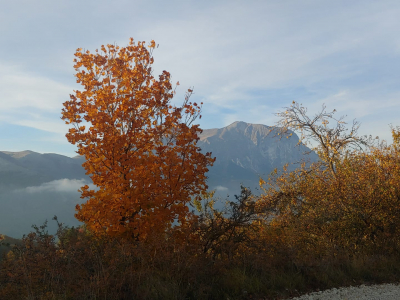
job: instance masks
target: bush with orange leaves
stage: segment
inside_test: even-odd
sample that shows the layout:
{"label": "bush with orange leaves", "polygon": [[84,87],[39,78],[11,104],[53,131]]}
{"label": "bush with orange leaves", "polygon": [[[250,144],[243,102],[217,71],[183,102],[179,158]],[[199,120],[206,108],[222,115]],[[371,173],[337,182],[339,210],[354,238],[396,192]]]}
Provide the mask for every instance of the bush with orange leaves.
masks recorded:
{"label": "bush with orange leaves", "polygon": [[[301,130],[306,133],[302,138],[310,138],[317,142],[317,147],[313,148],[320,154],[320,161],[307,168],[305,164],[293,172],[289,172],[285,168],[280,174],[276,172],[267,182],[262,181],[264,192],[257,203],[266,209],[274,210],[274,216],[269,225],[281,228],[284,238],[293,250],[294,259],[304,260],[308,257],[319,258],[334,257],[340,255],[350,257],[359,254],[365,255],[400,254],[400,154],[397,139],[399,130],[391,129],[395,142],[392,146],[385,143],[373,144],[372,138],[357,136],[358,123],[354,122],[350,134],[346,132],[342,119],[336,120],[331,113],[326,113],[325,108],[314,119],[307,116],[305,109],[294,102],[284,113],[280,113],[281,119],[281,133],[285,133],[288,128]],[[327,125],[333,120],[337,122],[337,126],[332,128]]]}

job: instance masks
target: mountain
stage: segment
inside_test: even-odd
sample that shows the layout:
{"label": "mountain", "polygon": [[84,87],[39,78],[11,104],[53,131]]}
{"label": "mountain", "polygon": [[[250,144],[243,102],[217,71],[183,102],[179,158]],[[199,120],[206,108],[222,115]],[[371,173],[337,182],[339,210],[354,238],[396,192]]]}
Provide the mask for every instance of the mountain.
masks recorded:
{"label": "mountain", "polygon": [[42,154],[27,150],[19,152],[0,151],[0,190],[8,190],[11,188],[24,188],[30,186],[35,186],[58,179],[75,179],[90,178],[84,173],[86,172],[81,165],[83,161],[80,159],[70,158],[62,155],[49,153],[45,154]]}
{"label": "mountain", "polygon": [[237,194],[240,190],[240,184],[250,188],[254,191],[256,191],[260,177],[267,179],[268,175],[276,168],[281,169],[285,164],[289,163],[289,169],[293,169],[298,166],[297,162],[304,160],[311,162],[317,162],[318,156],[313,151],[308,155],[304,155],[305,151],[309,153],[310,149],[303,145],[297,146],[299,138],[295,133],[287,139],[274,138],[274,133],[273,128],[265,125],[240,122],[235,122],[226,127],[218,129],[210,129],[204,130],[200,137],[198,145],[204,153],[208,152],[212,152],[212,156],[216,157],[216,161],[208,173],[209,178],[208,183],[210,189],[216,189],[220,196],[233,193]]}
{"label": "mountain", "polygon": [[[71,226],[80,224],[74,217],[75,205],[83,201],[77,191],[81,186],[87,184],[94,188],[90,177],[86,175],[82,165],[84,158],[80,156],[72,158],[56,154],[42,154],[27,150],[19,152],[0,151],[0,233],[18,238],[30,231],[32,224],[41,225],[45,219],[49,220],[56,214],[59,220]],[[265,125],[235,122],[229,126],[218,129],[207,129],[202,132],[198,145],[203,153],[212,152],[212,156],[217,158],[214,165],[207,174],[209,189],[215,189],[217,196],[225,198],[228,194],[232,196],[239,193],[241,184],[252,189],[256,194],[260,176],[266,179],[274,168],[282,168],[284,164],[289,163],[292,169],[296,167],[294,163],[306,158],[312,162],[317,161],[318,157],[314,152],[304,157],[303,152],[310,150],[303,145],[297,147],[298,137],[294,134],[291,138],[279,140],[273,137],[272,128]],[[49,231],[55,231],[56,227],[54,221],[49,221]]]}

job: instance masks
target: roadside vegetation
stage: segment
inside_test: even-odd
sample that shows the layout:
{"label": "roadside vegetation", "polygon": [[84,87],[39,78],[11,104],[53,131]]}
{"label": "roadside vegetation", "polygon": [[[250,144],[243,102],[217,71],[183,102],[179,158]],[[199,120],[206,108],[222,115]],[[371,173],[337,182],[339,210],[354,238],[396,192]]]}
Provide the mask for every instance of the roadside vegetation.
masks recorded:
{"label": "roadside vegetation", "polygon": [[[77,218],[86,224],[77,228],[68,228],[60,224],[56,235],[48,234],[44,223],[4,252],[0,265],[0,299],[285,299],[312,291],[364,283],[400,282],[400,128],[392,128],[393,144],[357,134],[359,125],[355,120],[349,129],[343,118],[335,119],[335,111],[327,112],[325,107],[313,117],[308,116],[306,108],[295,102],[277,114],[280,118],[275,131],[282,138],[289,138],[294,130],[300,134],[299,143],[311,142],[311,148],[320,156],[320,162],[309,165],[303,162],[295,171],[275,170],[268,178],[260,179],[261,195],[255,196],[245,186],[234,201],[227,201],[224,210],[215,209],[214,192],[207,192],[205,173],[214,161],[210,154],[200,155],[196,146],[198,126],[191,123],[200,115],[200,106],[189,101],[192,90],[188,91],[183,107],[173,107],[169,102],[173,95],[168,72],[163,72],[158,82],[151,76],[152,50],[156,47],[153,41],[147,50],[143,43],[134,44],[132,40],[126,49],[110,45],[102,47],[103,55],[77,50],[76,70],[84,66],[87,72],[79,71],[76,76],[85,88],[84,92],[77,92],[64,104],[63,119],[74,126],[67,135],[70,142],[78,144],[79,152],[88,159],[84,166],[99,188],[96,192],[82,186],[82,198],[88,198],[87,203],[77,207]],[[79,124],[83,118],[94,125],[88,132]]]}

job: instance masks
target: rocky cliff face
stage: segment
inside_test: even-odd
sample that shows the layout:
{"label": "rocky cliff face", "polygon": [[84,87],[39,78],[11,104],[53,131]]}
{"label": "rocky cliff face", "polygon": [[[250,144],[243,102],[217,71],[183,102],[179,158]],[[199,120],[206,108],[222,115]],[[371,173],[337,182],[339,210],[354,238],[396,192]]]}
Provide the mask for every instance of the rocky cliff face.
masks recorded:
{"label": "rocky cliff face", "polygon": [[[276,168],[281,169],[287,162],[292,170],[297,167],[295,163],[304,160],[312,162],[318,161],[318,156],[313,152],[308,155],[303,154],[311,150],[303,145],[297,146],[298,136],[294,134],[290,137],[281,139],[275,137],[271,127],[259,124],[253,124],[242,122],[236,122],[226,127],[219,129],[212,129],[204,130],[200,137],[198,144],[204,153],[211,152],[216,159],[215,163],[208,173],[210,188],[215,188],[227,192],[233,188],[237,192],[240,187],[240,182],[253,189],[258,186],[259,177],[267,178],[270,173]],[[236,183],[237,187],[233,187]]]}

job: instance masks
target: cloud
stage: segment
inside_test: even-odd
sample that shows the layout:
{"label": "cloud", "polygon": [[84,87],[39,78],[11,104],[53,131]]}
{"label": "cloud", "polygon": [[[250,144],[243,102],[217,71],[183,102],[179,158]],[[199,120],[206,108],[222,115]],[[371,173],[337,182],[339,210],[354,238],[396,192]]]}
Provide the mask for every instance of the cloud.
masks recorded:
{"label": "cloud", "polygon": [[220,186],[216,186],[214,189],[219,192],[227,192],[229,189],[226,187],[222,186],[218,185]]}
{"label": "cloud", "polygon": [[39,186],[33,186],[18,190],[18,192],[26,192],[30,194],[46,192],[59,192],[70,193],[75,192],[79,189],[86,184],[90,185],[88,186],[93,189],[96,187],[92,184],[88,184],[87,181],[83,179],[77,180],[79,179],[61,179],[59,180],[55,180],[50,182],[44,183]]}
{"label": "cloud", "polygon": [[65,133],[67,128],[60,119],[62,106],[62,103],[69,99],[69,95],[72,91],[72,87],[55,80],[24,70],[17,66],[11,66],[0,62],[0,88],[1,92],[0,99],[0,120],[10,124],[20,125],[50,132],[61,133]]}
{"label": "cloud", "polygon": [[80,194],[76,191],[87,182],[83,180],[77,180],[61,179],[45,183],[39,186],[35,186],[14,190],[2,190],[0,196],[2,200],[0,212],[0,227],[3,233],[15,237],[19,237],[30,232],[32,224],[41,225],[45,220],[49,220],[48,229],[50,234],[54,234],[58,228],[56,222],[52,221],[53,216],[57,216],[59,221],[69,226],[77,226],[81,224],[74,216],[76,205],[86,202],[80,198]]}
{"label": "cloud", "polygon": [[60,82],[47,77],[42,76],[16,67],[6,66],[0,62],[0,88],[2,92],[1,94],[0,103],[2,110],[35,109],[42,111],[59,112],[62,106],[62,103],[69,98],[72,88]]}
{"label": "cloud", "polygon": [[[354,74],[354,68],[359,66],[378,53],[393,51],[383,46],[395,43],[392,39],[382,38],[382,30],[386,28],[387,36],[393,36],[396,22],[394,11],[398,11],[398,7],[388,7],[384,5],[377,5],[371,2],[351,6],[344,11],[340,8],[343,3],[319,5],[313,0],[307,4],[294,2],[277,5],[265,2],[265,4],[241,5],[235,1],[228,9],[224,4],[210,6],[206,9],[192,15],[190,19],[180,19],[143,28],[144,35],[154,37],[162,46],[155,52],[156,60],[174,70],[172,74],[179,77],[181,83],[200,85],[206,92],[210,101],[219,103],[232,100],[237,95],[241,88],[272,87],[286,87],[301,82],[307,84],[338,77],[345,78]],[[170,31],[174,33],[171,43]],[[371,17],[372,10],[376,13]],[[395,36],[394,41],[400,41]]]}

